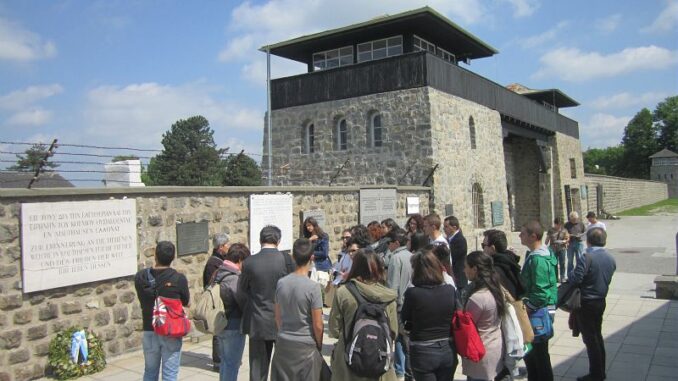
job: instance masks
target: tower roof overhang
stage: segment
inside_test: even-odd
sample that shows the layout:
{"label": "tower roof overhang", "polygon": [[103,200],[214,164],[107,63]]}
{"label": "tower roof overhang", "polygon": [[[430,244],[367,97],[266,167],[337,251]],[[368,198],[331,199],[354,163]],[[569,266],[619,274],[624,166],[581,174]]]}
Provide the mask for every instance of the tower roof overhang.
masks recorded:
{"label": "tower roof overhang", "polygon": [[498,53],[496,49],[456,24],[428,6],[394,15],[381,16],[368,21],[304,36],[261,47],[260,51],[270,51],[271,54],[308,64],[314,52],[322,51],[406,33],[412,33],[423,38],[455,55],[458,61],[488,57]]}

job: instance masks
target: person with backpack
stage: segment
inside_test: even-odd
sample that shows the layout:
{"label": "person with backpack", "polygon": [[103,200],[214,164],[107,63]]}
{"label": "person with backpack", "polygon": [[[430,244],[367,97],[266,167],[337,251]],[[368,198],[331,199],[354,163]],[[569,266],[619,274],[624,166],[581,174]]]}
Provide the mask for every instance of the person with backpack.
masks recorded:
{"label": "person with backpack", "polygon": [[398,323],[396,307],[397,293],[385,286],[385,271],[382,259],[371,249],[359,249],[354,255],[352,267],[344,286],[337,289],[329,318],[329,336],[338,339],[332,355],[332,380],[339,381],[349,380],[356,381],[366,381],[370,380],[391,381],[397,380],[393,366],[394,340],[397,334]]}
{"label": "person with backpack", "polygon": [[505,298],[499,281],[494,269],[492,257],[480,251],[474,251],[467,256],[465,267],[465,273],[470,283],[464,290],[465,297],[464,310],[470,313],[486,352],[478,363],[462,357],[462,364],[463,374],[467,376],[468,381],[483,381],[494,380],[504,367],[503,361],[504,347],[501,329],[501,321],[505,311]]}
{"label": "person with backpack", "polygon": [[219,381],[237,381],[245,344],[245,335],[241,333],[242,307],[246,304],[246,300],[238,299],[243,296],[237,292],[238,282],[243,261],[251,255],[248,247],[240,243],[234,243],[229,249],[221,266],[217,269],[214,281],[220,288],[220,296],[223,303],[225,315],[228,319],[228,323],[225,329],[216,335],[220,351],[221,365],[219,369]]}
{"label": "person with backpack", "polygon": [[445,283],[443,277],[444,267],[432,250],[423,250],[416,252],[412,258],[412,283],[414,287],[408,288],[405,292],[401,315],[405,330],[409,332],[410,340],[409,353],[414,379],[418,381],[426,381],[430,380],[445,381],[452,380],[457,366],[457,357],[454,342],[450,335],[450,325],[456,306],[456,291],[454,286]]}
{"label": "person with backpack", "polygon": [[296,271],[278,280],[275,297],[275,316],[278,333],[276,341],[276,350],[273,357],[271,367],[271,381],[293,381],[298,380],[319,381],[324,360],[321,355],[324,325],[322,309],[323,305],[321,291],[317,283],[308,278],[308,272],[313,264],[314,244],[306,238],[300,238],[295,241],[293,247],[293,258],[296,264]]}
{"label": "person with backpack", "polygon": [[157,381],[162,367],[162,381],[177,381],[181,358],[182,338],[178,337],[161,336],[155,333],[153,325],[153,315],[156,298],[161,297],[180,300],[183,306],[188,306],[190,299],[187,279],[184,275],[169,267],[175,257],[175,245],[168,241],[160,241],[156,247],[155,252],[155,263],[152,268],[139,270],[135,277],[135,287],[142,311],[143,332],[142,345],[145,359],[143,381]]}
{"label": "person with backpack", "polygon": [[[230,237],[225,233],[216,233],[213,238],[213,252],[206,262],[203,272],[203,288],[206,288],[209,284],[213,277],[214,272],[224,263],[225,256],[229,249],[230,243]],[[219,371],[220,358],[219,355],[220,351],[217,337],[213,335],[212,344],[212,349],[213,371]]]}
{"label": "person with backpack", "polygon": [[533,326],[535,335],[531,350],[524,357],[527,370],[528,381],[553,381],[553,371],[549,353],[548,342],[553,333],[552,325],[557,299],[557,281],[556,276],[558,260],[542,242],[544,231],[540,223],[536,220],[528,222],[522,226],[520,234],[521,243],[528,248],[521,274],[521,279],[525,288],[525,294],[522,296]]}

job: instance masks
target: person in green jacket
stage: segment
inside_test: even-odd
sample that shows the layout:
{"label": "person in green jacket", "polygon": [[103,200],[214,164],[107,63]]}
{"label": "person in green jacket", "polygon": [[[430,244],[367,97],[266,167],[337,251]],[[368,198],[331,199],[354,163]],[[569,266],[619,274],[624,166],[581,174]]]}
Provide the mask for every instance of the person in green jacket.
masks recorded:
{"label": "person in green jacket", "polygon": [[[529,313],[545,307],[554,310],[557,299],[557,284],[556,273],[558,260],[542,242],[544,231],[539,221],[530,221],[522,226],[520,235],[521,243],[528,248],[521,274],[521,278],[526,290],[523,299]],[[553,372],[548,349],[548,338],[541,340],[535,340],[533,347],[524,358],[528,375],[528,381],[553,381]]]}

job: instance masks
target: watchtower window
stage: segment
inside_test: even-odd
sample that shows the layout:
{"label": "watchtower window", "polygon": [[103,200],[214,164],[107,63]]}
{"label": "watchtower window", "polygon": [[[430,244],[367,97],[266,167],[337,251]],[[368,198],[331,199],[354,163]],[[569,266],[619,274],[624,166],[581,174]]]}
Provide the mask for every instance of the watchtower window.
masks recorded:
{"label": "watchtower window", "polygon": [[314,71],[329,69],[342,66],[345,66],[353,64],[353,46],[347,46],[345,47],[319,52],[313,54],[313,63]]}
{"label": "watchtower window", "polygon": [[347,124],[345,119],[342,119],[337,122],[336,129],[336,150],[347,150],[348,146],[348,131]]}
{"label": "watchtower window", "polygon": [[389,38],[371,41],[363,43],[357,45],[357,63],[380,59],[393,56],[400,55],[403,53],[403,49],[402,36],[389,37]]}
{"label": "watchtower window", "polygon": [[383,134],[382,119],[380,114],[376,112],[371,118],[370,127],[368,131],[368,142],[370,143],[370,147],[382,147],[384,138]]}
{"label": "watchtower window", "polygon": [[314,131],[314,124],[312,123],[308,123],[310,124],[307,124],[304,130],[304,153],[314,153],[314,140],[315,136]]}
{"label": "watchtower window", "polygon": [[474,228],[484,228],[485,224],[484,210],[482,189],[479,183],[474,183],[472,187],[472,200],[473,216],[473,220]]}
{"label": "watchtower window", "polygon": [[471,149],[476,149],[476,132],[474,120],[472,116],[470,117],[469,118],[469,127],[470,141]]}
{"label": "watchtower window", "polygon": [[576,162],[574,158],[570,158],[569,160],[570,164],[571,178],[574,179],[577,177],[576,164]]}

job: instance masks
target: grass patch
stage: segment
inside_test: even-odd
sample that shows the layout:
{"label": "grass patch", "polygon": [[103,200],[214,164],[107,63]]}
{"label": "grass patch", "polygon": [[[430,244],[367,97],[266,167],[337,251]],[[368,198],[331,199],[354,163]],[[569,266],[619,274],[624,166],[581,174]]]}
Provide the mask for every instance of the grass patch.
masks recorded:
{"label": "grass patch", "polygon": [[678,214],[678,199],[674,198],[670,198],[653,204],[647,205],[640,207],[631,209],[618,213],[619,216],[648,216],[668,214]]}

